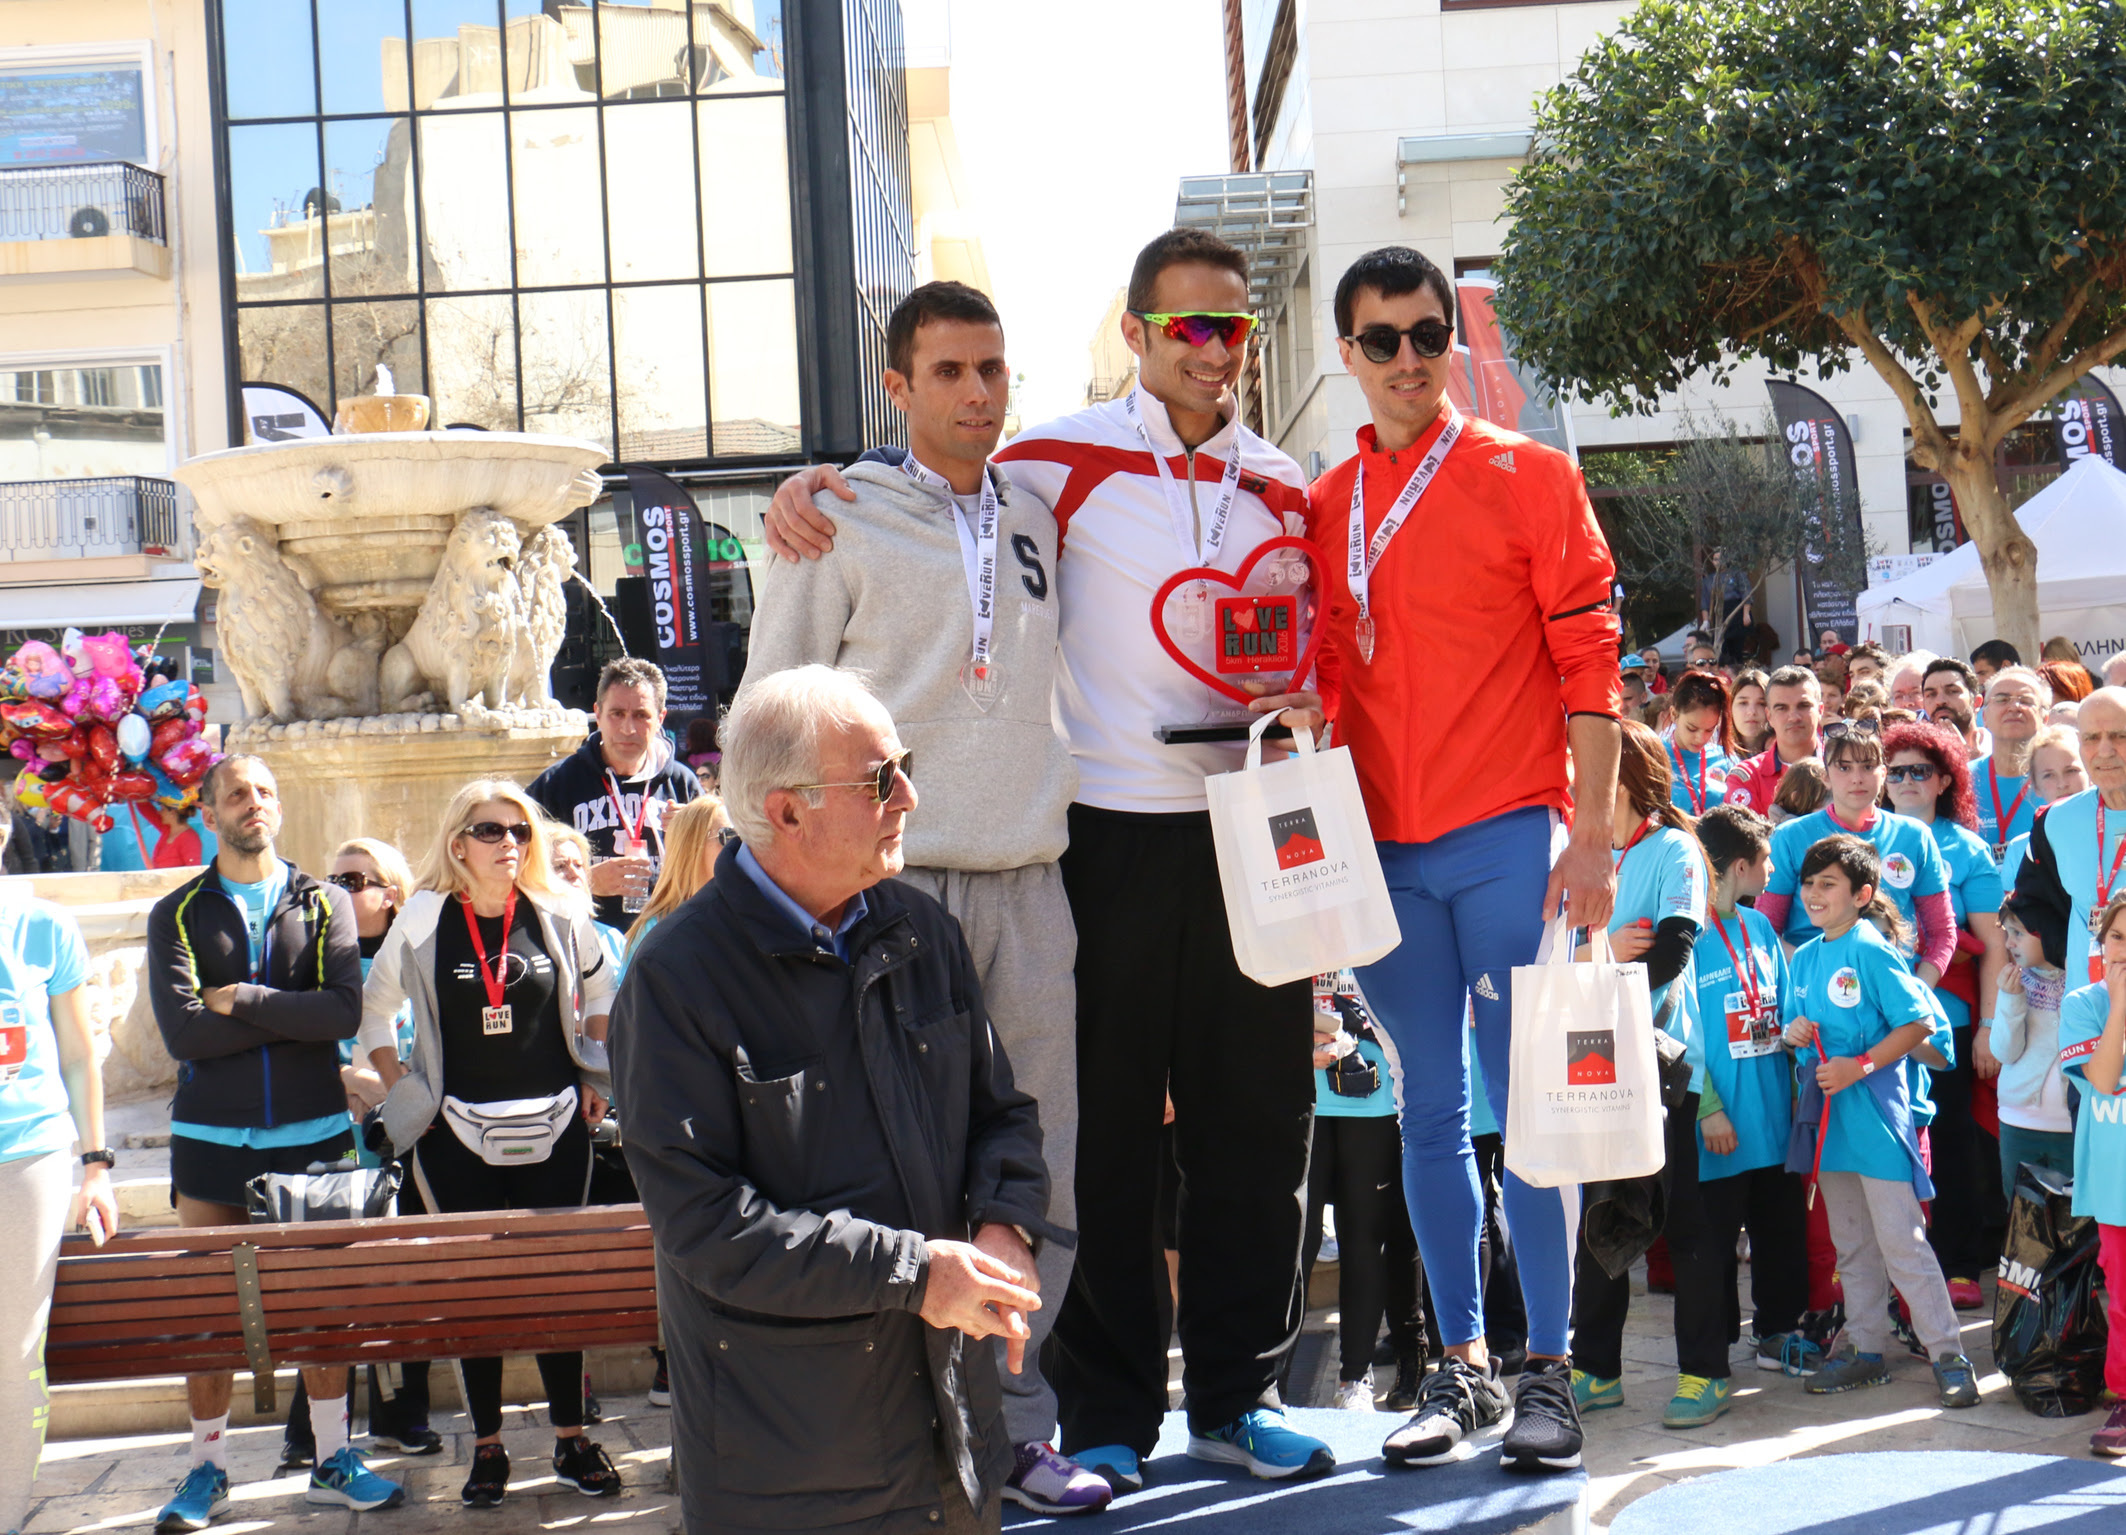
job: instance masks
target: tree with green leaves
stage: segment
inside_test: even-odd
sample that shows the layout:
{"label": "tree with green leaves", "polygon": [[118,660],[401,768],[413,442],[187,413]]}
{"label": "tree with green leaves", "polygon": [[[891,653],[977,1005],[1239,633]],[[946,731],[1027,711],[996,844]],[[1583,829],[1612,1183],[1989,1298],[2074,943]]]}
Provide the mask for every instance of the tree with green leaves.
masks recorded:
{"label": "tree with green leaves", "polygon": [[[1896,393],[1911,426],[1914,460],[1948,479],[1985,565],[2000,637],[2035,655],[2039,637],[2035,547],[2017,525],[1994,476],[1995,448],[2086,373],[2126,353],[2126,6],[2106,0],[1647,0],[1538,103],[1533,153],[1509,193],[1510,234],[1497,264],[1499,313],[1526,359],[1565,394],[1649,412],[1691,376],[1725,379],[1747,358],[1781,371],[1844,372],[1858,354]],[[1957,405],[1953,428],[1937,415],[1945,392]]]}

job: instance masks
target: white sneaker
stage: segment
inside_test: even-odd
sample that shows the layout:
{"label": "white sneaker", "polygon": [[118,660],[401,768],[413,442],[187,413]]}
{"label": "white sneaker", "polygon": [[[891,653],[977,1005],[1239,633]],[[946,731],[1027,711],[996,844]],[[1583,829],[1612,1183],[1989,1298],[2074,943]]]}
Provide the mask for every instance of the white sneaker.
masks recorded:
{"label": "white sneaker", "polygon": [[1332,1232],[1324,1235],[1317,1257],[1319,1262],[1340,1262],[1340,1244],[1336,1236]]}
{"label": "white sneaker", "polygon": [[1374,1412],[1376,1408],[1374,1384],[1370,1367],[1363,1377],[1354,1381],[1339,1381],[1333,1402],[1334,1409],[1341,1411]]}

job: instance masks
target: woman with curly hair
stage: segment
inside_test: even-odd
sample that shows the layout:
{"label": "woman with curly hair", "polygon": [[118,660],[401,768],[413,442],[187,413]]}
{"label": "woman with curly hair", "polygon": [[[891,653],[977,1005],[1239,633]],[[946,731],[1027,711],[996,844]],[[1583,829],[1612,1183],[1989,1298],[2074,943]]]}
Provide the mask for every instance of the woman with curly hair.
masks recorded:
{"label": "woman with curly hair", "polygon": [[1929,825],[1944,864],[1957,931],[1956,955],[1935,988],[1952,1026],[1956,1046],[1952,1067],[1932,1073],[1937,1116],[1931,1128],[1934,1173],[1939,1188],[1931,1237],[1959,1310],[1982,1304],[1977,1277],[1991,1262],[1985,1244],[1986,1228],[1998,1222],[2002,1208],[1997,1141],[1972,1117],[1976,1082],[1995,1077],[2000,1069],[1988,1039],[1997,978],[2007,959],[1999,915],[2003,887],[1990,847],[1980,835],[1976,797],[1962,741],[1940,726],[1916,722],[1889,727],[1882,738],[1887,762],[1885,807]]}

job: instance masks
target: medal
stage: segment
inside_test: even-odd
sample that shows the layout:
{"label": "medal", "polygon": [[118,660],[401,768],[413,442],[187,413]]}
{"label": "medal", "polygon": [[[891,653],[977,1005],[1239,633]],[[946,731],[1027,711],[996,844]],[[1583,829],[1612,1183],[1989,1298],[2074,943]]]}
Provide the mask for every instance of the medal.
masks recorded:
{"label": "medal", "polygon": [[1207,586],[1199,581],[1186,586],[1174,594],[1175,636],[1181,643],[1193,645],[1204,643],[1210,636],[1210,594]]}
{"label": "medal", "polygon": [[1354,629],[1361,662],[1370,665],[1377,642],[1377,631],[1369,608],[1369,579],[1396,533],[1427,489],[1463,430],[1463,419],[1450,400],[1442,403],[1445,421],[1431,448],[1427,451],[1382,520],[1369,544],[1364,535],[1364,467],[1362,459],[1354,474],[1348,526],[1347,555],[1347,582],[1358,611]]}
{"label": "medal", "polygon": [[507,1035],[513,1031],[512,1009],[509,1004],[482,1007],[482,1031],[485,1036]]}
{"label": "medal", "polygon": [[1361,613],[1354,626],[1354,634],[1361,661],[1369,665],[1373,658],[1376,640],[1376,625],[1370,613]]}
{"label": "medal", "polygon": [[1003,676],[994,659],[994,638],[1000,505],[991,475],[985,464],[975,524],[971,529],[951,484],[910,455],[902,461],[901,470],[910,478],[946,496],[951,504],[970,596],[972,619],[971,657],[958,674],[963,690],[984,713],[1003,695]]}
{"label": "medal", "polygon": [[509,1035],[513,1029],[513,1008],[504,1001],[506,989],[503,973],[518,895],[516,888],[512,887],[503,912],[501,937],[495,959],[491,968],[470,899],[463,900],[462,907],[476,957],[479,974],[489,1004],[482,1008],[482,1036]]}

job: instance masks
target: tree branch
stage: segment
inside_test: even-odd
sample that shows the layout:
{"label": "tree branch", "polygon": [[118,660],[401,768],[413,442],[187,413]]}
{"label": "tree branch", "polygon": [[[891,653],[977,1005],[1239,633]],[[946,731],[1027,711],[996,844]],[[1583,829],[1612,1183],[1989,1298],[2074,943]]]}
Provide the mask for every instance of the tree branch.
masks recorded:
{"label": "tree branch", "polygon": [[1928,467],[1939,467],[1950,446],[1917,382],[1865,322],[1864,310],[1831,315],[1833,320],[1904,405],[1923,464],[1929,456],[1937,461]]}
{"label": "tree branch", "polygon": [[2023,378],[2042,377],[2050,370],[2071,327],[2079,318],[2097,287],[2101,273],[2093,273],[2081,284],[2070,298],[2061,316],[2032,351],[2021,373]]}
{"label": "tree branch", "polygon": [[2030,386],[2000,409],[2000,418],[2006,430],[2018,425],[2095,366],[2104,365],[2126,351],[2126,325],[2084,348],[2043,378]]}
{"label": "tree branch", "polygon": [[1935,319],[1931,303],[1916,293],[1907,293],[1907,301],[1921,327],[1952,378],[1959,401],[1961,420],[1958,441],[1975,443],[1989,455],[1997,441],[1988,431],[1996,424],[1970,358],[1970,344],[1981,324],[1980,316],[1973,315],[1953,332],[1944,332]]}

